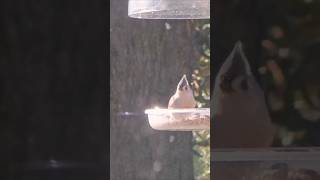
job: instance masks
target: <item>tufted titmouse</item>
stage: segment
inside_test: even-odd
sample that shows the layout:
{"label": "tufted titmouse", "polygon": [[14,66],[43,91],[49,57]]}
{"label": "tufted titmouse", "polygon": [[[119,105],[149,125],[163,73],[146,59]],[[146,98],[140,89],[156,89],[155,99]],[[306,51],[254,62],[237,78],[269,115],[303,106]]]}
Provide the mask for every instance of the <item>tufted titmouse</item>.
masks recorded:
{"label": "tufted titmouse", "polygon": [[172,96],[171,97],[169,101],[168,106],[169,109],[178,108],[193,108],[196,106],[196,102],[193,95],[193,92],[186,77],[186,75],[183,75],[182,79],[179,81],[175,94]]}
{"label": "tufted titmouse", "polygon": [[248,61],[243,51],[241,42],[237,42],[233,50],[220,69],[217,75],[213,93],[213,98],[212,103],[213,127],[212,131],[213,135],[213,148],[239,148],[262,147],[270,146],[273,140],[274,132],[274,128],[271,122],[266,105],[263,92],[260,88],[252,74]]}

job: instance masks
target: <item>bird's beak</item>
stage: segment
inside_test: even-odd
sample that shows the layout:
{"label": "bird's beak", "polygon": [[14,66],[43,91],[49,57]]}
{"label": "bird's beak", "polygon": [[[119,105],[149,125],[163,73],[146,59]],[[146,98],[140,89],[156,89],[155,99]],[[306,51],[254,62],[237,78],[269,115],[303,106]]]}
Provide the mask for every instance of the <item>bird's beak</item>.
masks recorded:
{"label": "bird's beak", "polygon": [[187,81],[186,75],[183,75],[182,79],[180,80],[178,84],[178,88],[179,90],[183,90],[185,86],[186,87],[189,86],[188,79]]}

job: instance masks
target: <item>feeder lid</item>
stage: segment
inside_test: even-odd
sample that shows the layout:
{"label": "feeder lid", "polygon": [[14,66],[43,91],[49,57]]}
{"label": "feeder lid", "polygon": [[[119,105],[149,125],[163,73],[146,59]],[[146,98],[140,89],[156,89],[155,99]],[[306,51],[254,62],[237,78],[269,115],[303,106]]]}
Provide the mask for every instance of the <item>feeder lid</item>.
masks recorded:
{"label": "feeder lid", "polygon": [[148,19],[210,19],[210,0],[129,0],[128,11],[128,15],[133,18]]}

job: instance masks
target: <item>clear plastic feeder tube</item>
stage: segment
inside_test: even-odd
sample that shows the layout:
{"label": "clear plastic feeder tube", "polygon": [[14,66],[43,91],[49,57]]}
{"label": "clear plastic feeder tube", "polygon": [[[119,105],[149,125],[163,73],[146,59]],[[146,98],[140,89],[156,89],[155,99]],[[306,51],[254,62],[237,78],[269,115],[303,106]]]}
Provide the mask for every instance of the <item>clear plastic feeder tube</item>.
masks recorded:
{"label": "clear plastic feeder tube", "polygon": [[133,18],[150,19],[210,19],[210,0],[129,0],[128,11],[128,15]]}

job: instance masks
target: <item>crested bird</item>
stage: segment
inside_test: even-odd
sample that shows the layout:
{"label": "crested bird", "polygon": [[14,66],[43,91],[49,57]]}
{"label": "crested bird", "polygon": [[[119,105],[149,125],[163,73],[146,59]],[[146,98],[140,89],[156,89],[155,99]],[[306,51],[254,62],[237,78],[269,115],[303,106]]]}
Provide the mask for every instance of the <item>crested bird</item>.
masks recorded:
{"label": "crested bird", "polygon": [[274,129],[267,108],[263,92],[256,81],[251,71],[248,60],[243,51],[242,43],[239,40],[228,57],[221,67],[217,75],[214,87],[212,105],[213,113],[213,127],[212,131],[213,135],[213,148],[243,148],[266,147],[270,146],[273,141],[274,133]]}
{"label": "crested bird", "polygon": [[184,74],[177,86],[175,94],[171,96],[171,97],[168,104],[168,109],[174,109],[189,108],[193,108],[196,106],[196,102],[193,95],[193,92],[185,74]]}
{"label": "crested bird", "polygon": [[[259,148],[268,147],[272,144],[274,135],[274,129],[268,111],[264,97],[264,93],[256,81],[251,71],[248,60],[243,51],[242,43],[238,40],[230,54],[220,68],[215,81],[211,103],[212,114],[213,118],[213,125],[211,129],[212,136],[213,148]],[[213,163],[215,167],[213,170],[213,178],[217,179],[232,180],[236,179],[239,177],[250,179],[259,171],[259,163],[252,163],[244,166],[243,164],[230,164],[220,165]]]}

